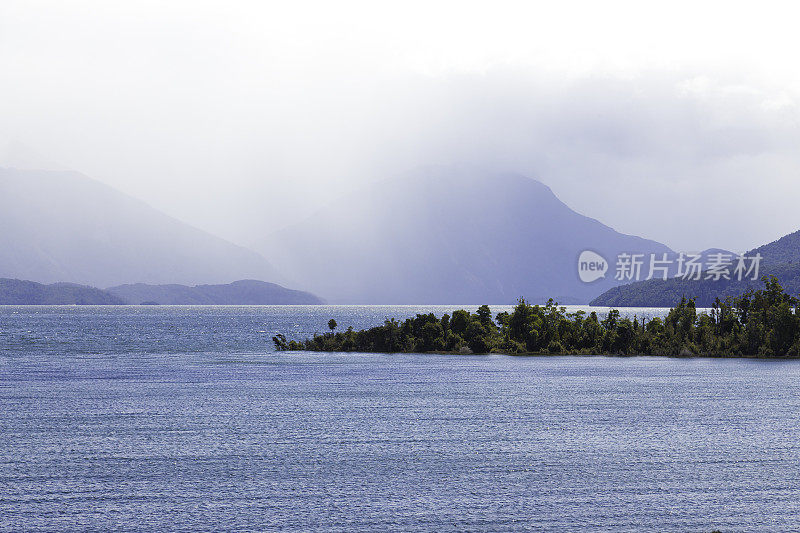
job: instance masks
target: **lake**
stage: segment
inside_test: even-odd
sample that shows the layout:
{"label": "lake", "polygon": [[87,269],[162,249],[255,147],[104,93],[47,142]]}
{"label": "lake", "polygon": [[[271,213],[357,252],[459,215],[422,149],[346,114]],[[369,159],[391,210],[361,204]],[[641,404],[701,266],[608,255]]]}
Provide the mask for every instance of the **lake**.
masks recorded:
{"label": "lake", "polygon": [[[783,531],[796,529],[800,512],[800,361],[728,360],[655,358],[460,356],[455,355],[274,353],[270,338],[279,331],[294,339],[325,330],[328,319],[360,328],[422,312],[446,313],[462,306],[77,307],[8,307],[0,308],[0,531],[105,530],[132,531],[150,530],[455,531],[712,531]],[[638,317],[664,313],[661,309],[638,309]]]}

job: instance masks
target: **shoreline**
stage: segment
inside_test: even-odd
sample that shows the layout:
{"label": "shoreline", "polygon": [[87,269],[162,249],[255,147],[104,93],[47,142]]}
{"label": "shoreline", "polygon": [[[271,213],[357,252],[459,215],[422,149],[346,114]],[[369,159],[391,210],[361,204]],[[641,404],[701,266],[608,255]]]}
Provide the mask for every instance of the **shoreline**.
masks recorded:
{"label": "shoreline", "polygon": [[780,361],[793,361],[800,360],[800,356],[796,355],[788,356],[729,355],[665,355],[643,354],[607,354],[585,353],[562,353],[554,354],[529,352],[531,353],[511,353],[498,351],[483,353],[469,353],[440,351],[418,352],[389,352],[367,351],[333,351],[311,350],[280,350],[269,354],[284,353],[320,353],[329,354],[333,353],[347,355],[387,355],[392,356],[415,355],[441,355],[457,357],[467,357],[482,358],[492,356],[501,356],[515,358],[561,358],[565,357],[586,358],[613,358],[624,359],[647,358],[670,359],[684,359],[688,360],[697,359],[725,360],[736,359]]}

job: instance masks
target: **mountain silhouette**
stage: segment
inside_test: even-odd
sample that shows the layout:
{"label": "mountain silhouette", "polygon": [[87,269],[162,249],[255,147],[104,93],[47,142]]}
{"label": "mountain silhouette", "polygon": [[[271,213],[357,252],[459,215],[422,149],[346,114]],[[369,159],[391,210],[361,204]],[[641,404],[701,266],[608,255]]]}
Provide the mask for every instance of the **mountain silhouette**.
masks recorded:
{"label": "mountain silhouette", "polygon": [[[752,274],[738,276],[734,274],[737,263],[735,257],[728,263],[729,279],[709,277],[707,271],[702,273],[699,279],[684,279],[675,277],[665,280],[649,280],[625,285],[610,289],[597,297],[591,303],[598,306],[635,307],[649,306],[658,307],[673,307],[684,297],[695,298],[698,307],[710,307],[717,297],[723,300],[727,297],[739,296],[749,290],[763,288],[762,276],[775,276],[788,294],[796,297],[800,292],[800,231],[796,231],[772,242],[753,249],[743,254],[747,258],[760,257],[758,272],[754,270]],[[752,259],[748,259],[745,263],[749,268],[752,264]]]}
{"label": "mountain silhouette", "polygon": [[[338,199],[311,217],[266,237],[256,247],[298,285],[335,303],[513,303],[520,295],[534,302],[552,297],[563,303],[584,303],[620,282],[614,280],[614,262],[618,253],[672,253],[668,247],[658,242],[624,234],[570,209],[544,184],[521,175],[492,173],[456,167],[427,167],[394,179],[382,181]],[[578,279],[577,260],[583,250],[596,251],[611,262],[606,277],[587,284]]]}
{"label": "mountain silhouette", "polygon": [[126,283],[226,283],[243,279],[258,279],[281,282],[282,278],[267,260],[258,254],[181,222],[121,192],[76,172],[22,170],[0,167],[0,277],[26,279],[44,283],[69,282],[104,287]]}

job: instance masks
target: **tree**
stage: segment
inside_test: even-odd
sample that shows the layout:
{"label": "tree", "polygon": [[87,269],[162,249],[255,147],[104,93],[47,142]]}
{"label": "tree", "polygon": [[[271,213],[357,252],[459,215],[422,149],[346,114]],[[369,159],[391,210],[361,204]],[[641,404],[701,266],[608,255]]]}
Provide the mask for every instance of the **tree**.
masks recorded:
{"label": "tree", "polygon": [[487,353],[491,348],[486,330],[478,318],[469,322],[465,334],[465,338],[470,349],[475,353]]}
{"label": "tree", "polygon": [[485,328],[489,328],[493,326],[492,318],[492,314],[490,309],[488,305],[483,305],[478,308],[476,313],[481,323]]}
{"label": "tree", "polygon": [[328,323],[328,326],[332,333],[336,328],[337,326],[337,321],[336,323],[335,319],[330,319]]}
{"label": "tree", "polygon": [[275,346],[276,351],[284,351],[288,349],[288,346],[286,338],[284,335],[280,333],[272,337],[273,342]]}
{"label": "tree", "polygon": [[466,332],[467,327],[470,321],[470,312],[463,310],[455,310],[450,321],[450,327],[453,332],[462,335]]}

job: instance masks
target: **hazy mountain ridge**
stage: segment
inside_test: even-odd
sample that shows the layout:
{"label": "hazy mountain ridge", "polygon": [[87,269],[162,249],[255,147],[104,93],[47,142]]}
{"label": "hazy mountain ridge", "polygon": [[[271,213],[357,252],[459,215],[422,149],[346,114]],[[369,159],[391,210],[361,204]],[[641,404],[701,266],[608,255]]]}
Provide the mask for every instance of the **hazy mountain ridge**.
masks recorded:
{"label": "hazy mountain ridge", "polygon": [[[625,307],[651,306],[656,307],[672,307],[683,297],[694,297],[698,306],[709,308],[717,297],[721,299],[740,295],[750,289],[757,289],[764,286],[760,279],[726,280],[685,280],[677,278],[672,278],[665,281],[660,279],[637,282],[613,288],[594,299],[590,305]],[[760,254],[762,259],[759,271],[759,278],[763,275],[775,275],[787,293],[795,296],[800,294],[800,231],[796,231],[772,242],[756,248],[743,255],[750,257]]]}
{"label": "hazy mountain ridge", "polygon": [[88,286],[62,282],[51,284],[43,284],[31,281],[15,279],[0,278],[0,305],[115,305],[126,304],[124,300],[104,290]]}
{"label": "hazy mountain ridge", "polygon": [[240,279],[266,279],[282,282],[276,270],[260,255],[183,223],[108,186],[75,172],[0,169],[0,276],[33,280],[46,283],[64,281],[100,286],[108,286],[134,282],[157,283],[226,283]]}
{"label": "hazy mountain ridge", "polygon": [[289,289],[273,283],[254,280],[241,280],[229,284],[188,286],[175,284],[161,285],[131,284],[108,288],[107,292],[131,304],[153,303],[167,305],[271,305],[294,304],[325,304],[324,300],[307,292]]}
{"label": "hazy mountain ridge", "polygon": [[338,303],[513,303],[520,295],[537,302],[552,297],[564,303],[584,303],[618,283],[611,275],[593,283],[582,283],[577,276],[577,260],[581,251],[592,248],[610,258],[622,252],[645,253],[672,253],[665,244],[621,233],[564,205],[545,184],[520,175],[488,173],[451,167],[429,167],[398,178],[384,181],[340,198],[310,218],[267,237],[257,248],[269,256],[277,268],[292,275],[295,283]]}
{"label": "hazy mountain ridge", "polygon": [[189,286],[181,285],[156,285],[136,284],[113,287],[105,290],[94,287],[62,282],[51,284],[43,284],[26,280],[0,278],[0,305],[128,305],[151,304],[174,305],[286,305],[325,304],[323,300],[309,293],[285,288],[277,284],[253,280],[240,280],[229,284]]}

